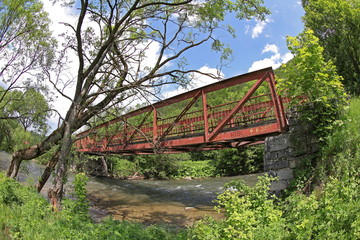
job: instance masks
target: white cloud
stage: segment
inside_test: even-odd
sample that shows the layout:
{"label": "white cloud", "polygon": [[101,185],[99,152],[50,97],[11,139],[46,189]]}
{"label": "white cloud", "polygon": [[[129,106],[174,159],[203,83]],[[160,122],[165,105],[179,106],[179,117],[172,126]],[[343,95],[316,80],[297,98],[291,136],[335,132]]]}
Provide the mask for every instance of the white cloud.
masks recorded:
{"label": "white cloud", "polygon": [[[71,8],[61,6],[59,2],[52,4],[52,1],[42,0],[45,12],[48,12],[51,23],[50,29],[53,31],[53,35],[58,41],[60,49],[65,40],[58,36],[67,32],[70,34],[72,30],[66,23],[76,27],[77,17]],[[68,70],[61,72],[61,78],[57,87],[63,90],[64,94],[72,98],[73,98],[75,91],[75,82],[72,80],[76,79],[78,68],[78,62],[76,53],[73,51],[68,51]],[[148,41],[138,45],[136,49],[138,53],[142,52],[144,57],[142,59],[140,69],[144,71],[148,71],[146,69],[152,66],[159,53],[160,44],[156,42],[152,42]],[[56,92],[52,85],[49,85],[50,89],[52,89],[55,94],[55,99],[52,103],[52,108],[56,109],[59,114],[63,117],[65,116],[70,106],[71,102]],[[49,120],[49,124],[53,130],[57,127],[58,119],[59,118],[58,114],[54,114]],[[83,24],[87,26],[93,26],[94,31],[97,35],[97,25],[94,25],[92,21],[87,18]],[[134,63],[131,63],[132,69],[138,69],[139,62],[134,61]],[[141,103],[136,97],[130,101],[134,104]],[[56,73],[52,73],[52,79],[56,79]],[[68,81],[65,85],[64,81]],[[72,81],[73,83],[67,84]]]}
{"label": "white cloud", "polygon": [[[252,37],[253,39],[259,37],[262,33],[265,28],[268,22],[269,23],[273,21],[273,20],[269,18],[265,19],[264,21],[260,20],[256,20],[256,24],[255,27],[253,27],[251,31],[252,35]],[[246,29],[246,34],[248,31],[248,29]]]}
{"label": "white cloud", "polygon": [[292,53],[289,52],[287,53],[286,54],[282,56],[282,63],[286,63],[291,60],[294,56]]}
{"label": "white cloud", "polygon": [[256,25],[255,26],[252,30],[252,37],[253,39],[259,37],[259,36],[263,31],[266,25],[266,22],[264,21],[257,21]]}
{"label": "white cloud", "polygon": [[262,55],[264,53],[271,52],[275,54],[277,54],[279,52],[279,48],[274,44],[266,44],[266,45],[262,51]]}
{"label": "white cloud", "polygon": [[[202,87],[213,83],[218,81],[218,79],[213,78],[209,76],[204,75],[199,73],[195,73],[193,77],[193,79],[190,84],[190,89],[194,89]],[[215,68],[211,68],[207,66],[204,66],[197,70],[203,73],[211,74],[215,76],[221,75],[218,77],[222,78],[224,77],[223,73],[221,73],[219,74],[217,69]]]}
{"label": "white cloud", "polygon": [[275,69],[281,66],[281,64],[288,62],[289,60],[293,58],[293,55],[289,52],[282,55],[279,52],[279,48],[274,44],[266,44],[266,45],[262,51],[262,54],[269,52],[273,53],[274,54],[270,57],[266,58],[253,62],[251,66],[248,70],[248,72],[250,72],[254,71],[268,67],[273,67],[271,68]]}

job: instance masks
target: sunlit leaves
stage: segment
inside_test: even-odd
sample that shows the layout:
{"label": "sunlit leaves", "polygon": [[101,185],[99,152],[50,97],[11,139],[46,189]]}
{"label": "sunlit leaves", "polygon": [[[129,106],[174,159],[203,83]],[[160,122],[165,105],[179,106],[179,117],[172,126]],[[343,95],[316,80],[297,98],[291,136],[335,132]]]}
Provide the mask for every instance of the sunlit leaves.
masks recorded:
{"label": "sunlit leaves", "polygon": [[323,48],[320,46],[318,38],[316,38],[311,30],[307,30],[296,37],[288,37],[287,41],[289,49],[295,57],[290,63],[283,67],[287,79],[280,81],[282,87],[290,97],[304,96],[304,95],[308,97],[310,101],[324,100],[334,98],[344,98],[345,95],[341,81],[342,77],[338,75],[335,67],[331,61],[325,61],[323,54]]}
{"label": "sunlit leaves", "polygon": [[342,81],[347,91],[354,94],[360,94],[360,45],[358,40],[360,37],[360,1],[356,0],[338,0],[334,1],[330,0],[311,0],[306,2],[304,8],[306,12],[304,20],[306,26],[314,31],[314,35],[320,39],[320,43],[324,50],[324,56],[327,60],[331,59],[336,66],[339,73],[343,78]]}

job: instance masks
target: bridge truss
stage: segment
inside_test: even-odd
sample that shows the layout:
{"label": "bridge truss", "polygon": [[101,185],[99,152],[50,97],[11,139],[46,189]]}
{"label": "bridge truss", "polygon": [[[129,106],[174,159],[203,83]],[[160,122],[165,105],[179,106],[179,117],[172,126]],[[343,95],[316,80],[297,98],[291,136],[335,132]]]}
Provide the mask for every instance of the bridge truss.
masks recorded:
{"label": "bridge truss", "polygon": [[258,143],[264,140],[267,136],[279,134],[287,129],[287,123],[284,110],[283,101],[288,102],[277,94],[273,70],[269,68],[241,75],[214,83],[170,98],[128,113],[76,135],[80,139],[75,142],[77,151],[94,154],[121,154],[125,155],[138,154],[171,153],[212,150],[234,147],[239,147],[243,145]]}

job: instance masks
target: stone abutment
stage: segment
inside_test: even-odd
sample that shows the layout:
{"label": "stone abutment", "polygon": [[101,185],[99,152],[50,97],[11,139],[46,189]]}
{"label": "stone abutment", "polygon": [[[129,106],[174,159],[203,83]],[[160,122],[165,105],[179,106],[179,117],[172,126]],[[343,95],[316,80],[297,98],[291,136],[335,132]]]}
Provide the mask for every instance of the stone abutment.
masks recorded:
{"label": "stone abutment", "polygon": [[267,172],[272,176],[276,176],[278,180],[271,183],[271,190],[277,192],[286,189],[294,178],[294,174],[296,170],[302,168],[309,162],[316,158],[319,148],[318,138],[313,133],[314,128],[312,125],[303,123],[300,118],[300,114],[295,108],[288,111],[287,116],[289,128],[288,132],[275,136],[267,137],[265,140],[264,171]]}

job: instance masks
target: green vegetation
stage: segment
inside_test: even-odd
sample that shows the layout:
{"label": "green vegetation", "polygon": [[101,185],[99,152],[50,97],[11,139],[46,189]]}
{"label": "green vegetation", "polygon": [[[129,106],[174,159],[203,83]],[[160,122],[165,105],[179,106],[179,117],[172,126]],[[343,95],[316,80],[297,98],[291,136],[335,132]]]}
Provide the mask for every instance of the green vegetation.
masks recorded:
{"label": "green vegetation", "polygon": [[177,154],[167,154],[151,155],[131,156],[127,157],[121,156],[107,156],[107,160],[111,175],[121,178],[127,178],[135,175],[147,178],[167,179],[190,178],[201,178],[221,176],[229,176],[242,175],[261,172],[263,168],[263,145],[233,149],[226,149],[215,151],[200,152]]}
{"label": "green vegetation", "polygon": [[1,175],[0,180],[0,238],[5,239],[194,239],[326,239],[360,239],[360,180],[359,176],[360,166],[360,99],[356,98],[351,100],[349,108],[342,120],[344,124],[332,133],[327,139],[327,144],[323,149],[321,159],[313,170],[319,177],[317,187],[310,194],[304,194],[300,190],[289,193],[288,197],[281,199],[268,197],[268,189],[270,178],[262,177],[255,187],[251,188],[239,182],[232,182],[227,185],[227,190],[218,196],[218,209],[225,212],[225,219],[218,221],[208,217],[196,223],[194,227],[177,232],[158,226],[145,227],[137,223],[115,221],[108,218],[100,223],[96,224],[91,221],[87,213],[88,202],[85,197],[86,193],[84,188],[86,180],[83,175],[77,175],[75,182],[75,200],[65,200],[63,210],[57,213],[53,213],[47,201],[32,190],[22,186],[18,182],[8,179]]}
{"label": "green vegetation", "polygon": [[359,26],[360,22],[360,1],[356,0],[307,0],[303,2],[305,12],[306,12],[303,19],[306,27],[312,29],[315,35],[319,38],[321,46],[324,48],[324,56],[326,60],[332,60],[336,66],[339,73],[343,78],[342,81],[346,89],[349,93],[359,95],[360,93],[360,44],[358,40],[360,37],[360,30]]}
{"label": "green vegetation", "polygon": [[0,138],[0,150],[11,152],[19,150],[37,143],[43,140],[48,128],[46,121],[49,116],[49,106],[44,96],[33,88],[26,89],[25,91],[16,90],[8,91],[1,87],[0,88],[0,129],[1,133]]}
{"label": "green vegetation", "polygon": [[279,84],[280,88],[286,96],[291,97],[294,101],[292,105],[298,105],[299,97],[305,96],[310,103],[310,107],[306,104],[298,107],[301,112],[304,121],[312,124],[315,128],[314,134],[319,138],[321,142],[324,142],[326,137],[341,123],[337,121],[342,114],[346,101],[346,94],[341,82],[342,77],[338,75],[336,68],[332,61],[326,61],[323,56],[324,49],[319,43],[319,39],[314,35],[312,30],[306,30],[297,37],[288,37],[288,46],[295,58],[291,60],[288,64],[283,65],[282,68],[277,71]]}
{"label": "green vegetation", "polygon": [[328,143],[322,152],[322,156],[314,170],[319,177],[317,187],[309,194],[302,193],[300,189],[291,193],[285,199],[268,198],[269,183],[271,179],[267,177],[261,178],[254,188],[250,188],[240,182],[232,182],[227,185],[227,190],[218,196],[219,210],[224,209],[226,218],[220,222],[209,217],[197,223],[195,227],[190,230],[191,239],[326,239],[360,239],[360,180],[359,176],[360,168],[360,132],[359,128],[360,122],[360,99],[352,99],[350,109],[344,117],[344,124],[326,139]]}
{"label": "green vegetation", "polygon": [[[295,188],[279,198],[269,195],[269,186],[272,179],[267,176],[260,178],[255,187],[251,188],[240,182],[234,181],[228,184],[225,191],[218,196],[216,209],[225,213],[223,221],[206,217],[187,230],[176,231],[155,225],[146,227],[141,224],[107,219],[99,223],[94,223],[89,216],[89,204],[85,187],[87,179],[84,175],[77,175],[74,184],[73,200],[64,198],[60,212],[54,212],[48,202],[34,191],[0,174],[0,239],[228,239],[360,239],[360,98],[352,98],[348,107],[344,89],[353,94],[359,94],[359,28],[353,27],[359,25],[359,0],[308,0],[303,2],[306,12],[304,20],[308,29],[298,36],[288,38],[289,47],[295,58],[278,70],[279,82],[285,94],[295,99],[305,95],[311,104],[311,108],[303,107],[304,121],[316,124],[315,134],[321,139],[321,150],[317,159],[306,166],[296,180]],[[132,31],[127,46],[135,46],[149,39],[161,40],[161,34],[149,33],[142,29],[134,30],[134,25],[123,25],[114,21],[107,25],[99,20],[109,18],[97,9],[104,9],[96,4],[90,6],[82,5],[81,9],[93,13],[100,26],[109,29],[104,35],[104,42],[115,47],[93,59],[97,52],[85,52],[93,42],[102,50],[102,39],[78,38],[78,46],[86,45],[86,49],[76,49],[84,54],[92,67],[102,65],[98,60],[112,55],[111,61],[99,67],[124,72],[125,76],[111,78],[111,73],[97,79],[98,70],[89,68],[84,61],[80,60],[78,87],[73,106],[67,114],[68,133],[63,125],[51,134],[52,141],[35,145],[18,158],[18,165],[22,160],[43,156],[43,163],[59,150],[57,146],[62,141],[60,162],[57,169],[58,183],[53,192],[59,192],[62,188],[68,156],[71,143],[71,134],[99,112],[120,96],[120,102],[129,96],[122,90],[127,68],[118,64],[143,58],[122,55],[122,46],[113,41],[115,33]],[[180,155],[155,155],[124,159],[109,158],[111,168],[115,175],[124,176],[139,174],[149,178],[170,178],[220,176],[255,172],[261,169],[261,151],[255,147],[246,149],[229,149],[217,152],[195,153]],[[41,60],[32,66],[32,70],[50,65],[52,55],[48,48],[55,42],[49,38],[48,21],[39,1],[16,0],[0,2],[0,20],[2,29],[8,39],[17,36],[4,55],[13,56],[26,50],[12,66],[17,67],[0,76],[2,81],[16,87],[16,79],[28,57]],[[5,150],[16,151],[43,140],[41,134],[46,131],[45,124],[47,107],[30,101],[42,98],[31,88],[22,92],[8,88],[0,90],[0,147]],[[178,38],[183,43],[196,42],[196,31],[209,32],[209,23],[214,23],[212,30],[221,27],[215,23],[224,19],[226,12],[238,11],[238,18],[248,18],[258,15],[262,20],[268,11],[261,6],[262,1],[214,1],[207,1],[202,8],[188,8],[189,14],[198,15],[196,28],[183,32],[184,39]],[[176,0],[174,6],[165,6],[154,13],[154,8],[143,9],[139,12],[129,12],[129,17],[140,16],[140,19],[168,17],[170,12],[178,12]],[[183,74],[175,75],[160,69],[167,63],[159,60],[149,73],[144,70],[143,78],[152,81],[160,74],[171,76],[171,80],[185,79]],[[223,53],[221,60],[228,58],[230,50],[214,38],[213,49]],[[94,95],[89,95],[91,87],[100,84],[106,96],[98,102]],[[126,6],[119,5],[108,10],[110,14],[127,11]],[[39,111],[28,111],[20,101],[27,101],[29,106],[42,107]],[[224,90],[224,95],[232,99],[238,90]],[[95,72],[90,79],[82,78],[85,69]],[[75,109],[94,109],[89,116]],[[179,26],[183,26],[187,18],[179,17]],[[37,134],[27,132],[30,126],[36,130]],[[89,81],[88,88],[83,88],[83,80]],[[132,124],[137,125],[140,120],[134,117]],[[30,9],[17,8],[27,3]],[[158,82],[149,82],[150,87],[157,86]],[[192,110],[202,106],[199,100]],[[180,4],[184,9],[188,6],[185,2]],[[216,98],[209,104],[218,104]],[[82,16],[77,29],[81,29]],[[53,196],[53,200],[60,200],[59,196]],[[29,44],[39,46],[33,49]],[[75,35],[82,36],[81,30]],[[119,122],[119,130],[123,127]]]}
{"label": "green vegetation", "polygon": [[85,197],[86,193],[85,187],[86,179],[83,175],[78,175],[74,183],[74,196],[77,200],[64,199],[63,210],[56,213],[52,212],[51,207],[47,201],[33,190],[23,186],[14,180],[6,178],[1,173],[0,178],[0,239],[19,239],[27,240],[38,239],[36,240],[46,239],[122,239],[126,240],[131,239],[147,240],[170,239],[185,239],[185,232],[176,232],[166,228],[153,225],[154,226],[145,227],[139,223],[123,222],[107,219],[98,224],[92,222],[88,215],[88,203]]}

